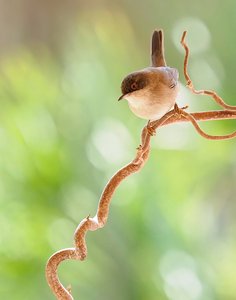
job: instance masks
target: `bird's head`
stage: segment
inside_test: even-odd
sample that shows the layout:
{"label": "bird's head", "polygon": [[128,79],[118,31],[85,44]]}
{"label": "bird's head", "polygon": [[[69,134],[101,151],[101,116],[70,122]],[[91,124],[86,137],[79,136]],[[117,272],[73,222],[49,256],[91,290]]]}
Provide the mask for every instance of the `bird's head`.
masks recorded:
{"label": "bird's head", "polygon": [[148,75],[148,72],[144,70],[140,70],[142,71],[137,71],[130,74],[124,78],[121,84],[121,90],[122,94],[119,98],[118,101],[125,99],[138,91],[142,90],[148,87],[149,83],[150,83],[150,79]]}

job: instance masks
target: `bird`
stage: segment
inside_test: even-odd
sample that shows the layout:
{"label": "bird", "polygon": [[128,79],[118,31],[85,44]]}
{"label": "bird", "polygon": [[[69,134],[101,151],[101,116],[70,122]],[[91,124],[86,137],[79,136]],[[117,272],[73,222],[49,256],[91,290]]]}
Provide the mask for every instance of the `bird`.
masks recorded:
{"label": "bird", "polygon": [[121,83],[121,89],[122,95],[118,98],[119,101],[123,99],[127,100],[130,109],[138,117],[152,121],[159,119],[167,113],[175,105],[179,89],[178,79],[179,79],[178,69],[167,66],[166,64],[164,52],[164,38],[163,29],[153,31],[152,40],[152,50],[151,54],[152,66],[133,72],[126,76]]}

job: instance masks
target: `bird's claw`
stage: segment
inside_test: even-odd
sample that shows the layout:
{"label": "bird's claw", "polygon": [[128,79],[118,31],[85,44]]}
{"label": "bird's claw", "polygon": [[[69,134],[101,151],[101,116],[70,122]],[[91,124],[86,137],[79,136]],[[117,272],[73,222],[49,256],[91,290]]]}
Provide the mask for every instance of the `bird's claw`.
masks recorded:
{"label": "bird's claw", "polygon": [[180,116],[181,115],[181,111],[177,104],[175,103],[174,107],[174,111],[177,116]]}
{"label": "bird's claw", "polygon": [[175,102],[174,109],[175,114],[177,117],[181,117],[182,114],[182,110],[184,110],[188,108],[188,105],[185,106],[181,108],[180,109],[176,103]]}

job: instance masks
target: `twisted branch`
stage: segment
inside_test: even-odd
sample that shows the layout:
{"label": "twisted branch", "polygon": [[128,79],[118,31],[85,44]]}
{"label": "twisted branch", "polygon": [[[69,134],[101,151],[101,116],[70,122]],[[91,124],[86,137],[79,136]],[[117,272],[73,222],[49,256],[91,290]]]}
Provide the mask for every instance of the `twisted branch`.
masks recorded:
{"label": "twisted branch", "polygon": [[[58,300],[73,300],[71,292],[71,288],[64,288],[58,277],[57,272],[58,267],[61,262],[68,259],[79,260],[84,260],[87,255],[87,250],[85,238],[87,231],[93,231],[98,229],[104,227],[108,219],[109,209],[113,194],[122,181],[132,174],[141,170],[147,161],[150,153],[150,143],[151,139],[150,128],[154,131],[163,126],[174,123],[185,122],[191,122],[198,133],[205,138],[215,140],[232,138],[236,136],[236,132],[223,136],[212,136],[202,131],[197,122],[198,121],[203,121],[232,119],[236,119],[236,113],[235,108],[226,104],[218,95],[216,102],[229,110],[211,111],[188,113],[180,108],[171,110],[159,120],[151,122],[143,128],[141,136],[141,144],[137,149],[136,157],[128,164],[114,174],[105,187],[100,199],[96,215],[92,218],[89,216],[82,220],[75,231],[74,238],[75,247],[61,250],[53,254],[49,259],[46,266],[46,277],[49,285]],[[193,87],[192,82],[187,72],[187,66],[189,50],[184,40],[187,32],[184,32],[181,42],[186,51],[186,54],[184,62],[184,72],[189,88],[195,93],[200,94],[202,93],[211,95],[215,99],[216,92],[206,91],[196,91]]]}
{"label": "twisted branch", "polygon": [[181,41],[181,45],[184,47],[186,54],[185,53],[184,64],[184,75],[187,82],[187,86],[194,94],[207,95],[211,96],[215,101],[217,103],[222,107],[226,109],[232,110],[236,110],[236,106],[232,106],[225,103],[223,99],[214,91],[210,90],[196,90],[190,77],[187,70],[189,55],[190,52],[188,47],[185,41],[185,38],[187,34],[187,31],[184,31],[182,37]]}
{"label": "twisted branch", "polygon": [[[85,238],[87,231],[93,231],[103,227],[106,223],[108,216],[110,203],[113,195],[116,189],[122,181],[130,175],[141,170],[141,169],[147,161],[150,150],[150,140],[151,136],[147,133],[147,127],[145,126],[142,132],[142,147],[139,148],[133,161],[118,171],[110,180],[107,184],[102,194],[98,205],[97,214],[92,218],[88,217],[82,220],[76,230],[74,235],[75,247],[61,250],[52,255],[47,264],[46,269],[46,275],[48,283],[58,300],[73,300],[71,293],[66,289],[63,286],[58,279],[57,272],[58,265],[63,261],[68,259],[81,260],[85,260],[87,253]],[[175,111],[173,110],[159,120],[152,123],[152,125],[155,129],[172,123],[192,121],[196,122],[196,120],[203,121],[229,119],[236,119],[236,112],[232,111],[217,111],[193,113],[178,117]],[[193,119],[189,120],[191,116]]]}

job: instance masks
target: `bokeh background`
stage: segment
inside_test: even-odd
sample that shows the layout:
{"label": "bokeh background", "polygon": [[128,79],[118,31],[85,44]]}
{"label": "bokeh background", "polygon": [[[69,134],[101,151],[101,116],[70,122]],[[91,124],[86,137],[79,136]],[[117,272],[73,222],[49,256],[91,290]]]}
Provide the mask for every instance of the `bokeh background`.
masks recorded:
{"label": "bokeh background", "polygon": [[[100,195],[106,183],[113,173],[134,157],[141,129],[145,123],[130,112],[125,101],[118,103],[121,79],[130,72],[149,65],[150,39],[153,29],[162,27],[165,32],[165,45],[168,64],[180,70],[181,89],[178,104],[190,104],[189,111],[218,109],[217,105],[207,97],[191,95],[185,88],[182,71],[184,53],[179,44],[183,29],[188,31],[188,42],[191,48],[190,72],[197,88],[215,89],[228,103],[235,104],[236,2],[215,0],[199,1],[150,0],[144,1],[125,0],[121,1],[31,0],[0,0],[0,204],[1,208],[0,219],[0,299],[26,300],[54,299],[45,281],[44,270],[47,259],[53,252],[73,245],[73,233],[79,222],[89,214],[94,215]],[[236,157],[236,140],[216,142],[205,140],[197,135],[190,124],[178,124],[160,129],[152,143],[152,153],[144,169],[123,182],[113,198],[108,222],[105,228],[87,235],[88,257],[85,262],[71,261],[62,264],[59,269],[60,280],[67,286],[71,284],[75,299],[198,300],[236,300]],[[235,130],[235,121],[202,123],[203,129],[212,134],[223,134]]]}

